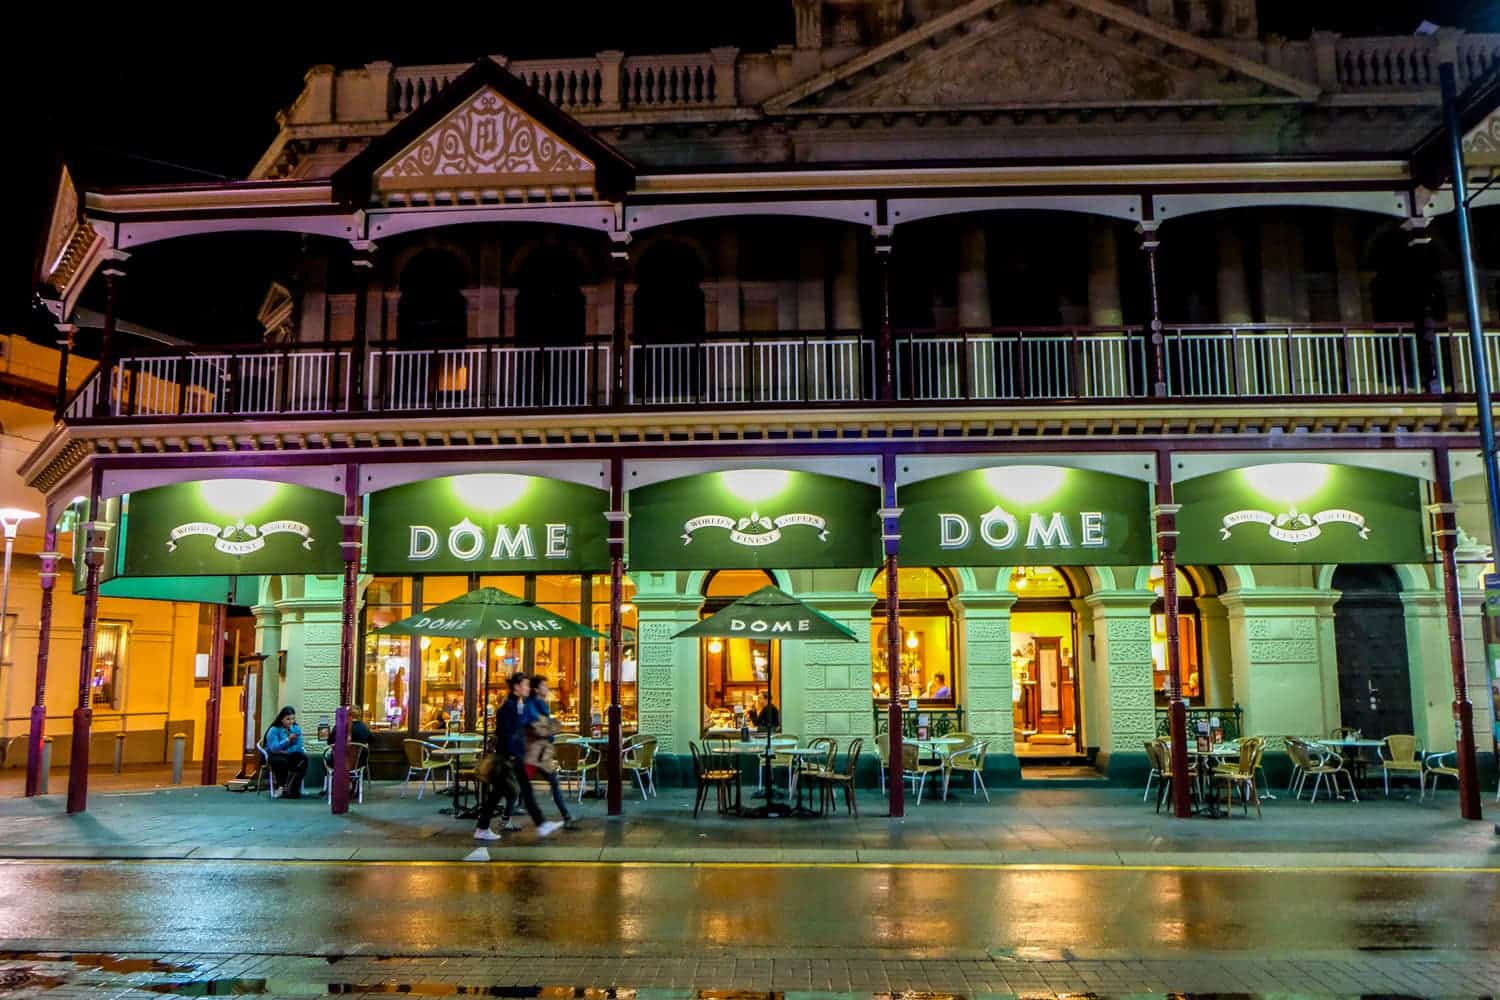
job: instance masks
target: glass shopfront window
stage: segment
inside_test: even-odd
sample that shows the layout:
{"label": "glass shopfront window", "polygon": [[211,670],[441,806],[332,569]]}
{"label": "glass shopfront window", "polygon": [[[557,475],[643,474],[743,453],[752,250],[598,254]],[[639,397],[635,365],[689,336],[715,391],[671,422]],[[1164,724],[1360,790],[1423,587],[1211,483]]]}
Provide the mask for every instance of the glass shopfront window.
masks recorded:
{"label": "glass shopfront window", "polygon": [[[590,729],[605,726],[610,699],[611,671],[609,661],[610,596],[611,582],[609,576],[601,574],[591,577],[589,622],[594,630],[603,634],[606,638],[594,641],[589,655],[591,683],[587,706],[583,705],[580,697],[580,709],[586,707]],[[638,611],[633,601],[636,586],[626,577],[623,582],[622,619],[621,705],[622,727],[627,732],[636,730],[638,723],[637,649],[638,635]]]}
{"label": "glass shopfront window", "polygon": [[[769,691],[771,702],[781,710],[779,659],[775,643],[766,640],[709,638],[701,641],[700,658],[703,673],[704,711],[704,729],[739,729],[750,711],[756,707],[758,695]],[[740,598],[775,582],[762,570],[722,570],[712,573],[705,584],[702,617],[707,618]]]}
{"label": "glass shopfront window", "polygon": [[[1197,590],[1187,574],[1178,568],[1177,575],[1180,660],[1183,698],[1190,704],[1204,705],[1206,698],[1200,642],[1199,619],[1196,600]],[[1169,676],[1166,653],[1167,645],[1165,604],[1161,597],[1163,590],[1163,571],[1158,565],[1151,570],[1150,587],[1159,596],[1151,611],[1153,675],[1157,707],[1168,705]]]}
{"label": "glass shopfront window", "polygon": [[[956,704],[955,643],[954,618],[950,607],[951,589],[941,574],[929,568],[901,568],[898,573],[900,624],[901,630],[900,699],[905,702],[915,697],[923,706],[948,707]],[[871,586],[878,599],[872,612],[871,633],[872,680],[873,694],[877,701],[888,700],[890,694],[887,661],[888,643],[885,570],[880,570]]]}
{"label": "glass shopfront window", "polygon": [[375,635],[373,631],[413,614],[412,581],[407,578],[376,577],[368,586],[365,596],[365,615],[364,652],[360,702],[366,722],[374,729],[405,729],[410,708],[410,687],[413,682],[411,650],[412,639],[402,636]]}
{"label": "glass shopfront window", "polygon": [[124,663],[126,640],[126,625],[122,623],[99,622],[96,627],[94,658],[91,686],[93,704],[119,710],[122,704]]}

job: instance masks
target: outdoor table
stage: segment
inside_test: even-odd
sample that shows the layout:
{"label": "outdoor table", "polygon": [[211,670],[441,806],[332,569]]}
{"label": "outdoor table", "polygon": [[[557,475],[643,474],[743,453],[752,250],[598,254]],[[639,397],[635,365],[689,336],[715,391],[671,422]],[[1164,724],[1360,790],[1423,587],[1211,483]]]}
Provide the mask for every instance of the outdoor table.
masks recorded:
{"label": "outdoor table", "polygon": [[308,767],[303,779],[303,792],[322,795],[324,782],[327,772],[323,757],[324,753],[331,745],[328,741],[312,738],[304,737],[303,742],[304,751],[309,761]]}
{"label": "outdoor table", "polygon": [[[593,784],[593,790],[583,792],[584,797],[599,798],[603,797],[600,786],[604,769],[604,759],[607,755],[607,748],[609,744],[609,735],[579,737],[576,741],[600,751],[601,762],[599,767],[594,769]],[[639,733],[622,733],[622,756],[625,741]]]}
{"label": "outdoor table", "polygon": [[810,748],[799,748],[792,741],[779,742],[774,736],[769,754],[764,740],[714,740],[715,752],[760,758],[767,770],[766,806],[755,810],[741,811],[739,815],[751,818],[776,818],[794,814],[795,810],[791,805],[775,803],[774,790],[774,775],[769,766],[770,757],[777,755],[791,756],[800,763],[800,758],[814,753]]}
{"label": "outdoor table", "polygon": [[482,744],[475,744],[466,746],[440,747],[429,751],[429,757],[452,760],[453,766],[450,770],[450,780],[453,797],[453,804],[440,810],[442,814],[450,814],[457,818],[475,818],[477,814],[477,803],[467,803],[462,793],[463,786],[458,779],[458,769],[466,758],[475,759],[483,753]]}
{"label": "outdoor table", "polygon": [[1356,768],[1358,783],[1365,784],[1369,762],[1360,751],[1369,750],[1378,763],[1380,756],[1380,752],[1385,746],[1385,740],[1363,739],[1315,739],[1309,742],[1340,752],[1346,762]]}
{"label": "outdoor table", "polygon": [[1213,793],[1212,774],[1212,766],[1239,757],[1239,747],[1237,742],[1226,742],[1213,747],[1206,751],[1198,749],[1195,745],[1190,745],[1187,749],[1188,756],[1198,762],[1196,788],[1200,805],[1200,813],[1210,818],[1226,818],[1231,814],[1227,811],[1221,814],[1217,809],[1216,798]]}

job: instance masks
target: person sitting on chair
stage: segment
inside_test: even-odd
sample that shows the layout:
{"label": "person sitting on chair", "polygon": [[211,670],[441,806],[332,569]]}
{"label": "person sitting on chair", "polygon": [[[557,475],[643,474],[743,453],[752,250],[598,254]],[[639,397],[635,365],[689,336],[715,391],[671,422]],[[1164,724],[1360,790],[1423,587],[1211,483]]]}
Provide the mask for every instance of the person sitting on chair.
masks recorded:
{"label": "person sitting on chair", "polygon": [[275,721],[265,734],[264,743],[273,775],[280,787],[272,791],[273,796],[288,799],[301,798],[302,784],[309,762],[302,741],[302,733],[296,721],[296,713],[294,707],[286,706],[278,714]]}
{"label": "person sitting on chair", "polygon": [[926,697],[936,700],[945,700],[951,697],[951,689],[947,683],[944,674],[935,674]]}
{"label": "person sitting on chair", "polygon": [[363,711],[358,708],[352,708],[350,718],[350,743],[361,743],[369,746],[372,740],[372,734],[370,728],[363,720]]}
{"label": "person sitting on chair", "polygon": [[779,730],[780,724],[779,711],[769,698],[767,692],[760,692],[757,697],[757,704],[750,714],[752,724],[757,729],[763,731],[769,730],[773,731]]}

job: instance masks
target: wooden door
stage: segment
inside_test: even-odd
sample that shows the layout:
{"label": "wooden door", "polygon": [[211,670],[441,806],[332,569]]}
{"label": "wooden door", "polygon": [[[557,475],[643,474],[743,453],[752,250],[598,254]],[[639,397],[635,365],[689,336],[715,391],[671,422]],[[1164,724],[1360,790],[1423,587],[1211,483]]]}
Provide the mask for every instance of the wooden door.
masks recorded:
{"label": "wooden door", "polygon": [[1413,717],[1404,610],[1399,595],[1399,580],[1389,567],[1342,566],[1334,575],[1333,587],[1343,593],[1335,608],[1334,620],[1338,668],[1341,726],[1357,728],[1368,738],[1378,739],[1391,734],[1413,734]]}
{"label": "wooden door", "polygon": [[1038,732],[1058,735],[1064,731],[1064,685],[1068,683],[1062,663],[1061,638],[1055,637],[1036,637],[1036,671],[1038,706]]}

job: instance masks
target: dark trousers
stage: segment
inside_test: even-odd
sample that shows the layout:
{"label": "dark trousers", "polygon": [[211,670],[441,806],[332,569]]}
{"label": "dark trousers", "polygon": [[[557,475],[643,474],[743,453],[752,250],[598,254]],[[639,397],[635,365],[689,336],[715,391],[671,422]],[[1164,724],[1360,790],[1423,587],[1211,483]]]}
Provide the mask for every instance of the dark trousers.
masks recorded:
{"label": "dark trousers", "polygon": [[300,752],[294,753],[274,752],[269,754],[269,762],[277,783],[283,788],[282,797],[294,799],[301,797],[303,779],[309,766],[309,760],[306,754]]}
{"label": "dark trousers", "polygon": [[551,773],[545,775],[550,785],[553,800],[560,814],[565,821],[571,820],[571,814],[569,810],[562,790],[558,774],[555,770]]}
{"label": "dark trousers", "polygon": [[[536,800],[523,759],[512,757],[510,763],[518,785],[520,799],[533,823],[539,827],[546,820]],[[516,799],[507,795],[506,810],[507,816],[515,816]]]}

